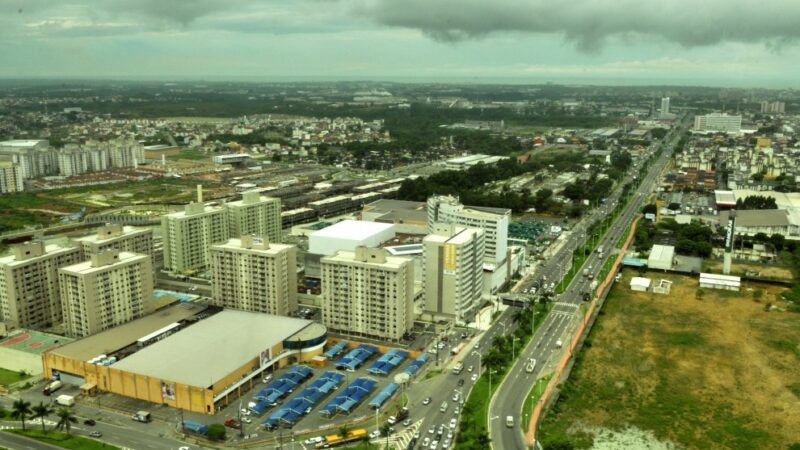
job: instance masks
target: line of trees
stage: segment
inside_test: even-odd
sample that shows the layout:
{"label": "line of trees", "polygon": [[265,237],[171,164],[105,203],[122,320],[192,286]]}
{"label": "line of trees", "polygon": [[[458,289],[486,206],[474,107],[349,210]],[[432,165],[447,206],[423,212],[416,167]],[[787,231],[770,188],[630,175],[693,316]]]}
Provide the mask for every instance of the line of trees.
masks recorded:
{"label": "line of trees", "polygon": [[21,422],[22,431],[26,431],[26,420],[30,418],[33,419],[39,419],[41,422],[42,432],[47,433],[44,419],[54,414],[59,418],[55,425],[55,429],[66,432],[67,436],[70,434],[72,424],[77,423],[77,419],[71,407],[60,407],[55,409],[50,405],[40,401],[38,405],[32,406],[30,402],[20,399],[13,402],[10,414],[11,417]]}
{"label": "line of trees", "polygon": [[749,210],[760,210],[777,209],[777,206],[775,198],[767,196],[754,195],[752,196],[747,196],[743,199],[737,199],[736,204],[736,209]]}

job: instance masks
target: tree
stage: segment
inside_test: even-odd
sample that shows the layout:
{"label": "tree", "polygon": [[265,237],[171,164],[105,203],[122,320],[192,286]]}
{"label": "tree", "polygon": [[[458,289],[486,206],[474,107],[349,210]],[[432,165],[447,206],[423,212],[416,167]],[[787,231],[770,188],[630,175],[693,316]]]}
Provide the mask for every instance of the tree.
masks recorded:
{"label": "tree", "polygon": [[339,435],[343,438],[346,437],[350,429],[349,425],[345,423],[343,423],[343,424],[339,426],[338,431]]}
{"label": "tree", "polygon": [[771,244],[776,251],[780,251],[783,250],[785,243],[785,236],[777,233],[770,236],[769,240]]}
{"label": "tree", "polygon": [[40,403],[32,408],[32,418],[41,420],[42,431],[46,433],[45,423],[44,419],[48,416],[53,413],[53,409],[50,405],[43,403],[45,402],[40,401]]}
{"label": "tree", "polygon": [[219,441],[224,441],[226,436],[226,431],[224,425],[217,423],[208,426],[207,437],[212,440]]}
{"label": "tree", "polygon": [[13,402],[11,416],[16,419],[21,421],[23,432],[25,429],[25,422],[26,418],[32,414],[31,406],[30,402],[21,399]]}
{"label": "tree", "polygon": [[55,427],[59,430],[64,430],[68,436],[70,433],[72,424],[77,423],[77,419],[71,407],[62,407],[55,412],[59,419]]}
{"label": "tree", "polygon": [[705,295],[705,291],[702,289],[697,289],[695,294],[695,298],[698,300],[702,300],[703,299]]}
{"label": "tree", "polygon": [[388,450],[389,446],[389,435],[390,437],[392,431],[391,429],[391,425],[388,423],[384,423],[380,428],[380,432],[381,436],[386,438],[386,447]]}

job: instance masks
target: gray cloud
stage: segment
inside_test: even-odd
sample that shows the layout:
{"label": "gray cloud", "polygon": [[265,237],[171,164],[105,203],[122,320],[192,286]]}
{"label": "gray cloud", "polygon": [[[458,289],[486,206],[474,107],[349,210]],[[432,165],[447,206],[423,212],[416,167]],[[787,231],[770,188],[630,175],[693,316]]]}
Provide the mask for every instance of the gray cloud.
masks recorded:
{"label": "gray cloud", "polygon": [[483,38],[496,32],[515,32],[560,34],[582,51],[594,51],[600,49],[607,38],[624,36],[630,34],[656,37],[688,47],[711,45],[724,42],[761,42],[772,48],[795,42],[800,35],[800,0],[665,0],[657,1],[635,0],[364,0],[355,4],[357,13],[384,25],[417,29],[436,40],[448,42]]}

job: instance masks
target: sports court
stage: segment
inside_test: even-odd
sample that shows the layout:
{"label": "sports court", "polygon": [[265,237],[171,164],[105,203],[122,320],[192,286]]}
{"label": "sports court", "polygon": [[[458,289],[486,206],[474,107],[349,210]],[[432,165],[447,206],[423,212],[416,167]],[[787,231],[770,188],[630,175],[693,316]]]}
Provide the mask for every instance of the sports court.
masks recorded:
{"label": "sports court", "polygon": [[33,354],[39,355],[46,350],[55,346],[72,342],[72,339],[68,338],[30,330],[25,330],[20,333],[9,336],[0,341],[0,347],[2,347]]}

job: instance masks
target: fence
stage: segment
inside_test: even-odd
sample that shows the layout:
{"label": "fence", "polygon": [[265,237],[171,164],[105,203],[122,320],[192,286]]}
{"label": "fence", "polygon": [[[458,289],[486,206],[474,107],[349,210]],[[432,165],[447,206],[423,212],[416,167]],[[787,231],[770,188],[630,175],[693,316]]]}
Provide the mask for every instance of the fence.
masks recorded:
{"label": "fence", "polygon": [[554,392],[566,369],[575,350],[579,344],[592,316],[598,307],[598,302],[613,282],[617,271],[621,264],[626,251],[634,239],[637,223],[642,216],[638,216],[633,222],[630,228],[629,234],[614,263],[613,268],[607,275],[596,291],[595,297],[578,327],[561,359],[556,366],[552,377],[534,408],[530,418],[526,439],[529,446],[533,446],[536,441],[536,434],[539,421],[545,406]]}

